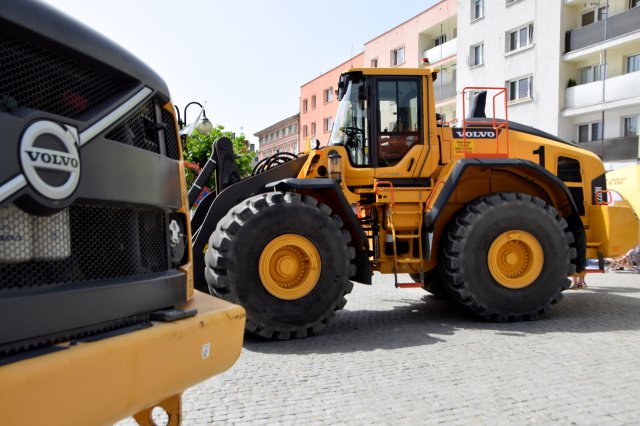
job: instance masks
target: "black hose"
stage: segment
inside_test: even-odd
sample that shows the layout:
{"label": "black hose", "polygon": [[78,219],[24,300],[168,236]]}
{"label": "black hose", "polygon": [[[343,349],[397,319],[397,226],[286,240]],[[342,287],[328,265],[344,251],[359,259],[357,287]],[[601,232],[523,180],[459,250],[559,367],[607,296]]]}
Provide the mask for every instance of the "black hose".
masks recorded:
{"label": "black hose", "polygon": [[288,152],[279,152],[263,159],[255,166],[251,174],[253,176],[263,172],[272,168],[293,160],[297,158],[296,154]]}

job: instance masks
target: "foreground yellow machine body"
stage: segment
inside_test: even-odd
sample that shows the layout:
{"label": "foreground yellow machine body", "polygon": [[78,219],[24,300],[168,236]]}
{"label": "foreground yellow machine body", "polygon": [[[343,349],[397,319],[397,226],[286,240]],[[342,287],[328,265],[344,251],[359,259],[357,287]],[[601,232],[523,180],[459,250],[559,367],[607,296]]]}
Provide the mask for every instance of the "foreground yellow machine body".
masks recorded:
{"label": "foreground yellow machine body", "polygon": [[241,352],[245,323],[244,308],[194,290],[193,254],[190,246],[191,228],[178,124],[167,86],[156,73],[120,47],[43,3],[23,0],[4,0],[0,5],[1,98],[0,113],[0,377],[0,425],[67,425],[110,424],[134,414],[140,424],[151,424],[151,410],[158,405],[166,410],[171,425],[180,423],[182,391],[231,367]]}
{"label": "foreground yellow machine body", "polygon": [[46,424],[53,425],[112,424],[135,413],[139,424],[150,424],[150,410],[159,405],[170,415],[170,424],[179,424],[181,413],[180,395],[186,389],[214,375],[224,372],[234,364],[240,354],[245,318],[244,309],[197,291],[191,301],[183,309],[198,309],[198,316],[170,323],[154,323],[150,328],[93,342],[79,343],[47,355],[35,357],[0,367],[0,406],[2,410],[2,423],[8,425]]}

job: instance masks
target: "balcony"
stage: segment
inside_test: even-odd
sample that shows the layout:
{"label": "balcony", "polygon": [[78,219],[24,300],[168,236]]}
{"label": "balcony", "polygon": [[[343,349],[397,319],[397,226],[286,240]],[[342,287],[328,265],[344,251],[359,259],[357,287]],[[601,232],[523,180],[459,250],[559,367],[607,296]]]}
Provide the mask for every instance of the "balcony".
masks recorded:
{"label": "balcony", "polygon": [[430,63],[433,64],[444,59],[457,55],[457,37],[440,45],[424,51],[423,56],[424,57],[428,58]]}
{"label": "balcony", "polygon": [[597,44],[606,41],[632,33],[636,31],[640,30],[640,7],[636,7],[610,17],[607,21],[606,28],[606,36],[605,33],[605,20],[598,21],[586,26],[565,32],[565,54]]}
{"label": "balcony", "polygon": [[456,82],[454,78],[454,81],[441,84],[437,80],[434,83],[434,92],[435,102],[441,102],[441,101],[456,97]]}
{"label": "balcony", "polygon": [[[562,116],[569,116],[592,112],[592,109],[597,110],[623,107],[636,104],[640,104],[640,72],[634,72],[609,78],[604,81],[598,81],[567,88],[565,92],[565,109]],[[603,98],[603,83],[604,85],[604,101]]]}
{"label": "balcony", "polygon": [[602,160],[606,162],[638,160],[639,156],[639,147],[640,141],[638,136],[631,136],[629,137],[623,137],[613,138],[588,142],[580,143],[579,146],[592,152],[602,157]]}

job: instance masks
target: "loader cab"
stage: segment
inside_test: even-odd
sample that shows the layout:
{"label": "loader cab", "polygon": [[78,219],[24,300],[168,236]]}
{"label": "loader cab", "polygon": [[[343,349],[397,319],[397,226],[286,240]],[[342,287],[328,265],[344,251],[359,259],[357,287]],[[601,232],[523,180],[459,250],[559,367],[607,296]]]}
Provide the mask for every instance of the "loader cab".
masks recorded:
{"label": "loader cab", "polygon": [[330,141],[330,145],[341,145],[346,148],[351,166],[363,168],[382,168],[394,166],[402,160],[413,146],[423,144],[422,78],[417,76],[364,75],[359,72],[342,74],[338,87],[338,97],[340,103]]}

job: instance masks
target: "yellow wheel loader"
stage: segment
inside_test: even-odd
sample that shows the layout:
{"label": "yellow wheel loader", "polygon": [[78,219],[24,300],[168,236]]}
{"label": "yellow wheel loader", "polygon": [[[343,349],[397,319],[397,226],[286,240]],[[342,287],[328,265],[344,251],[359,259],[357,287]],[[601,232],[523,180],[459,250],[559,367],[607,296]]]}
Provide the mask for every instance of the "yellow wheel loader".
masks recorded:
{"label": "yellow wheel loader", "polygon": [[587,259],[598,259],[602,269],[604,257],[620,255],[638,242],[638,219],[629,204],[610,204],[604,165],[597,156],[572,143],[525,125],[509,121],[505,88],[465,88],[462,95],[465,118],[455,128],[443,122],[435,111],[433,85],[438,70],[424,69],[351,69],[340,77],[337,94],[340,103],[329,145],[297,158],[279,155],[263,161],[253,176],[240,181],[228,139],[214,143],[211,160],[189,194],[192,203],[211,174],[215,172],[218,190],[204,198],[192,217],[195,287],[244,306],[247,312],[246,330],[259,336],[278,339],[299,338],[322,330],[337,310],[343,308],[353,281],[370,285],[373,271],[385,274],[409,273],[415,283],[397,283],[398,287],[419,286],[436,295],[453,299],[479,316],[492,321],[535,320],[561,298],[571,275],[584,272]]}

